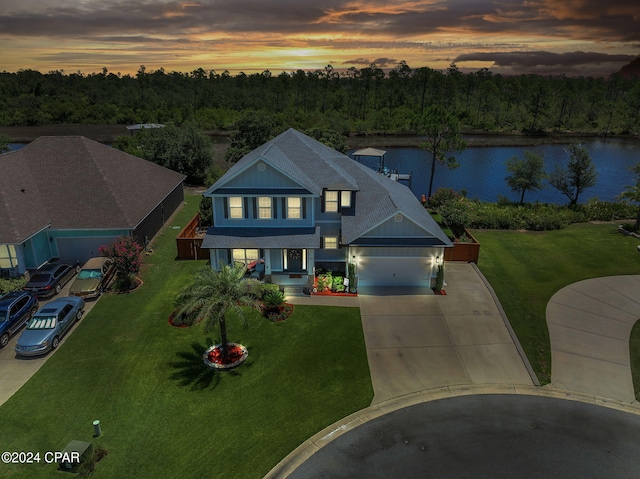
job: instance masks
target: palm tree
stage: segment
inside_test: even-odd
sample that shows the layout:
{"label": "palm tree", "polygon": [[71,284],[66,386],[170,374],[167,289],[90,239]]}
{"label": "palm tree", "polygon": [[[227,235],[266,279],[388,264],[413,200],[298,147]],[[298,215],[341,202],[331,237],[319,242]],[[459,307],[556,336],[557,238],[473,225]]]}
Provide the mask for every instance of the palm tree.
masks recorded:
{"label": "palm tree", "polygon": [[226,314],[230,313],[239,318],[246,326],[246,317],[241,306],[257,307],[258,303],[257,299],[251,295],[243,280],[246,270],[245,265],[238,264],[233,267],[221,263],[219,271],[207,267],[196,273],[193,284],[187,287],[181,292],[176,301],[177,310],[176,317],[183,317],[187,324],[193,324],[198,317],[203,319],[206,331],[210,331],[219,325],[221,338],[220,345],[222,357],[226,359],[228,346],[226,327]]}

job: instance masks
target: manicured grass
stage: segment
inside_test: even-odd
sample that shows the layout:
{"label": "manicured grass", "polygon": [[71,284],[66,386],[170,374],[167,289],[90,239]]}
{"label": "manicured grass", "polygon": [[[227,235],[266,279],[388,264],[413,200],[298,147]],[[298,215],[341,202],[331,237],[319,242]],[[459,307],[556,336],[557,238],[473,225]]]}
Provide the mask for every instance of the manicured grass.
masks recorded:
{"label": "manicured grass", "polygon": [[631,274],[640,274],[640,255],[636,250],[638,243],[636,239],[618,234],[616,224],[575,224],[563,230],[543,232],[493,231],[474,230],[473,235],[482,243],[478,265],[495,290],[523,347],[541,383],[545,384],[550,381],[551,365],[550,345],[545,313],[547,304],[553,294],[565,286],[578,281],[595,277]]}
{"label": "manicured grass", "polygon": [[[214,373],[203,367],[200,354],[217,340],[218,332],[205,333],[201,324],[188,329],[174,328],[167,323],[177,293],[204,262],[174,261],[176,229],[168,229],[154,246],[154,253],[145,259],[142,288],[128,295],[105,295],[50,360],[0,410],[0,451],[61,451],[70,440],[91,440],[109,453],[97,466],[95,478],[199,478],[203,477],[260,478],[303,441],[331,423],[370,404],[373,396],[358,308],[296,306],[293,315],[282,323],[272,323],[249,310],[247,328],[229,318],[228,340],[242,343],[250,350],[247,362],[232,372]],[[32,465],[1,465],[3,475],[28,478],[56,476],[56,465],[40,464]],[[182,227],[197,208],[198,197],[187,197],[187,206],[172,222]],[[94,419],[100,419],[104,435],[92,440]]]}
{"label": "manicured grass", "polygon": [[630,340],[630,358],[632,377],[636,400],[640,400],[640,320],[633,325]]}

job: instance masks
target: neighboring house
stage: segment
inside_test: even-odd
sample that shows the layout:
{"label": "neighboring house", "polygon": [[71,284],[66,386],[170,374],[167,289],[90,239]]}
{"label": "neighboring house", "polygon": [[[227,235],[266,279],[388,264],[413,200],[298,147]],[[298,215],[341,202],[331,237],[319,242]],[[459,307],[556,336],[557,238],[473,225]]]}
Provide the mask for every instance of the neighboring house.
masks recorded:
{"label": "neighboring house", "polygon": [[36,268],[53,258],[82,263],[92,256],[99,256],[98,247],[111,242],[119,236],[130,235],[142,243],[152,238],[183,200],[183,175],[84,137],[70,136],[66,137],[40,137],[23,148],[0,156],[0,269],[13,275]]}
{"label": "neighboring house", "polygon": [[436,276],[436,258],[443,259],[445,247],[451,247],[452,243],[408,188],[293,129],[290,129],[243,157],[203,195],[212,199],[214,224],[207,232],[202,247],[210,249],[211,266],[217,268],[220,263],[242,262],[246,264],[264,258],[266,279],[281,285],[309,285],[316,268],[345,272],[347,263],[354,262],[359,286],[431,286]]}

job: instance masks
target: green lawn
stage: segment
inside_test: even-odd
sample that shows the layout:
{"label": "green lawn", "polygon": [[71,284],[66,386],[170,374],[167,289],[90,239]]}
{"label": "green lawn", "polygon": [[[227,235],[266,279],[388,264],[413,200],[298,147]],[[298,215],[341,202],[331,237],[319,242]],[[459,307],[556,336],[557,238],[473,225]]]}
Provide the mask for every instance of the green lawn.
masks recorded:
{"label": "green lawn", "polygon": [[[167,321],[176,294],[204,262],[174,261],[176,229],[168,229],[154,246],[154,253],[145,259],[142,288],[128,295],[105,295],[55,354],[22,389],[0,408],[0,451],[61,451],[70,440],[92,440],[94,418],[101,420],[103,435],[93,442],[109,451],[92,476],[98,478],[259,478],[308,437],[337,420],[370,404],[373,395],[358,308],[296,306],[293,315],[282,323],[271,323],[250,311],[248,329],[230,320],[228,326],[229,340],[243,343],[249,350],[248,362],[232,372],[215,373],[205,369],[200,357],[206,347],[216,341],[217,333],[205,334],[201,325],[185,329],[171,327]],[[63,475],[54,465],[0,465],[0,476],[33,478]],[[189,196],[185,207],[171,223],[182,227],[197,209],[199,197]]]}
{"label": "green lawn", "polygon": [[638,242],[635,238],[624,236],[617,232],[616,224],[573,224],[566,229],[544,232],[484,231],[473,230],[473,234],[481,244],[479,267],[494,288],[521,343],[541,383],[545,384],[550,381],[551,365],[550,345],[545,316],[546,306],[553,294],[565,286],[584,279],[613,275],[640,274],[640,255],[636,250]]}

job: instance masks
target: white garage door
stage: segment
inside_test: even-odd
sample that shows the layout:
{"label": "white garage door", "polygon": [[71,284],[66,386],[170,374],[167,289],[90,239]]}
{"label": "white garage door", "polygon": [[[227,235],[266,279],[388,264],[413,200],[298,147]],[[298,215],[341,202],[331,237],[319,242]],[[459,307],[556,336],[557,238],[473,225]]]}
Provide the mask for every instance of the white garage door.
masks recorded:
{"label": "white garage door", "polygon": [[419,257],[403,257],[399,258],[387,257],[360,257],[358,261],[358,286],[411,286],[430,287],[430,271],[431,267],[429,258]]}
{"label": "white garage door", "polygon": [[110,243],[118,237],[108,237],[73,238],[56,238],[60,260],[68,262],[78,262],[82,264],[92,257],[102,256],[97,248]]}

